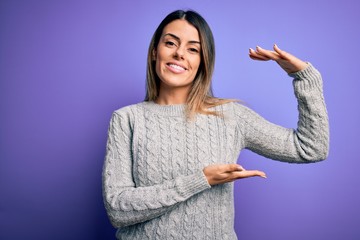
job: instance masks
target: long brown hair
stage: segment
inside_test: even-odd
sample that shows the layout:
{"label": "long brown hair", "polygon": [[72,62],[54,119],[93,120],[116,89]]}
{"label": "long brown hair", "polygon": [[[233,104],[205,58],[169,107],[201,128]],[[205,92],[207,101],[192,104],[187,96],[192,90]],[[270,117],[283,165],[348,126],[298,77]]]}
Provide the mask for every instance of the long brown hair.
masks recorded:
{"label": "long brown hair", "polygon": [[186,103],[188,116],[192,116],[196,113],[219,116],[220,114],[215,111],[212,111],[207,108],[216,106],[233,101],[235,100],[217,98],[213,96],[212,87],[212,77],[214,69],[215,59],[215,45],[212,32],[209,26],[203,17],[194,11],[188,11],[178,10],[171,13],[165,17],[156,30],[151,40],[148,51],[147,64],[147,75],[146,94],[145,101],[155,101],[159,94],[160,86],[160,80],[156,73],[155,66],[155,62],[153,58],[153,52],[156,50],[165,26],[174,20],[183,19],[195,27],[199,33],[201,45],[201,59],[199,68],[191,87]]}

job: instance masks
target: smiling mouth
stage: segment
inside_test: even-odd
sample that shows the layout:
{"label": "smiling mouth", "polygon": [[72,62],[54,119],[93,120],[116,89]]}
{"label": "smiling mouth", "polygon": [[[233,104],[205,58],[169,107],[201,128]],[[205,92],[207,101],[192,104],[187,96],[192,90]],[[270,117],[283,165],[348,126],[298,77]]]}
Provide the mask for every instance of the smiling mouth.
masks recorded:
{"label": "smiling mouth", "polygon": [[166,64],[171,68],[178,71],[183,71],[187,70],[187,69],[181,66],[174,64],[170,63]]}

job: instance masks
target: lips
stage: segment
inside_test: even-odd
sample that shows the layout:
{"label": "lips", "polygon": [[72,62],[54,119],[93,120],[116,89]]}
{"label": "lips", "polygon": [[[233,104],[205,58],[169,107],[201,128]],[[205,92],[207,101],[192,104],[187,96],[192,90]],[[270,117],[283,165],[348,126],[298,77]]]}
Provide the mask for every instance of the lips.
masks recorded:
{"label": "lips", "polygon": [[181,73],[187,70],[184,66],[177,64],[173,63],[170,63],[166,64],[169,69],[173,72],[177,73]]}

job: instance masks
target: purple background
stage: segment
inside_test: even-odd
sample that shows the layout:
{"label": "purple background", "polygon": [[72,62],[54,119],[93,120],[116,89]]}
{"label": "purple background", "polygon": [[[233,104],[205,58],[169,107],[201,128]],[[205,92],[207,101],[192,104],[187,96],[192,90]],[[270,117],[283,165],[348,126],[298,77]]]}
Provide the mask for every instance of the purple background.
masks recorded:
{"label": "purple background", "polygon": [[359,146],[360,86],[358,74],[360,53],[359,4],[355,1],[308,0],[296,1],[209,1],[80,1],[1,0],[0,5],[0,218],[0,239],[114,239],[114,230],[106,217],[101,194],[101,173],[105,150],[107,128],[112,111],[126,105],[142,101],[144,96],[146,52],[152,33],[166,14],[178,8],[191,8],[200,12],[210,24],[216,39],[217,57],[214,87],[216,96],[241,99],[269,120],[287,127],[295,127],[297,120],[296,102],[293,95],[291,80],[274,62],[254,62],[247,57],[248,48],[258,45],[269,49],[274,43],[302,59],[311,61],[322,73],[331,127],[331,146],[329,160],[309,165],[290,165],[269,160],[247,151],[243,152],[238,161],[246,168],[264,170],[268,176],[267,180],[255,178],[237,181],[235,185],[236,211],[236,230],[240,239],[296,239],[360,239]]}

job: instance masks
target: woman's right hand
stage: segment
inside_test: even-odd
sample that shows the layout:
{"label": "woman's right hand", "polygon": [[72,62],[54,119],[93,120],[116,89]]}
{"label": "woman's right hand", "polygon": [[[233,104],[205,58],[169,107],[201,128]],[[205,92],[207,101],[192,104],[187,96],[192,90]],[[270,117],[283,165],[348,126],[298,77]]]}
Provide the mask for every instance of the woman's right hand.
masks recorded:
{"label": "woman's right hand", "polygon": [[210,165],[204,168],[203,171],[207,179],[209,184],[211,185],[224,184],[222,183],[232,182],[238,179],[239,179],[258,176],[261,177],[266,178],[266,174],[264,172],[256,170],[245,170],[241,165],[235,164],[218,164],[214,165]]}

